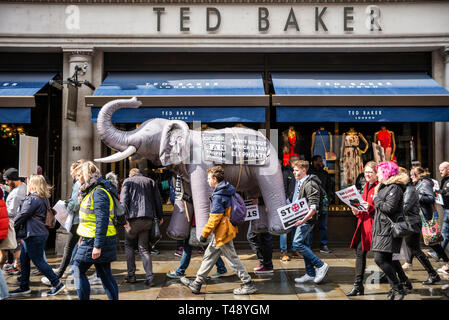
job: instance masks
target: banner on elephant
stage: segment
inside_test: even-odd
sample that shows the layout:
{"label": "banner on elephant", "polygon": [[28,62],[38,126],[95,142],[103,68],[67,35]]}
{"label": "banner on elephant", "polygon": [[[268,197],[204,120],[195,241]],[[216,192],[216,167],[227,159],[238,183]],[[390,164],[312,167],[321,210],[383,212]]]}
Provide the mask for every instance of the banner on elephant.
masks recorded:
{"label": "banner on elephant", "polygon": [[305,217],[309,211],[309,207],[305,198],[302,198],[292,203],[277,209],[278,214],[280,218],[283,228],[286,230],[293,227],[294,223],[301,219]]}
{"label": "banner on elephant", "polygon": [[255,165],[264,165],[269,156],[269,141],[261,134],[253,134],[245,132],[238,132],[231,131],[218,133],[210,132],[202,132],[202,139],[204,160],[213,162],[217,164],[232,164]]}

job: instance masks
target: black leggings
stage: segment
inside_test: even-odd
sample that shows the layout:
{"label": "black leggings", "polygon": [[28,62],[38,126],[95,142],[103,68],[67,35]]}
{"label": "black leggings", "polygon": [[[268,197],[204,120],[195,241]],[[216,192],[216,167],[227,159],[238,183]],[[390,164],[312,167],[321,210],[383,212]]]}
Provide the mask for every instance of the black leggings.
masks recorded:
{"label": "black leggings", "polygon": [[[417,257],[421,262],[422,258],[418,258],[424,256],[425,258],[425,254],[422,251],[420,246],[420,242],[421,234],[419,233],[415,233],[413,234],[408,236],[404,238],[406,243],[407,247],[409,247],[411,251],[411,255],[408,260],[407,262],[411,264],[413,259],[413,257]],[[441,246],[440,244],[435,244],[437,245],[430,246],[444,262],[449,262],[449,260],[445,252]]]}
{"label": "black leggings", "polygon": [[355,283],[360,284],[362,284],[366,267],[366,258],[368,251],[363,251],[362,246],[362,241],[359,241],[356,250],[355,272]]}
{"label": "black leggings", "polygon": [[392,253],[375,251],[374,254],[374,260],[375,262],[385,274],[387,277],[391,288],[397,288],[400,282],[397,276],[395,267],[394,267],[392,259]]}

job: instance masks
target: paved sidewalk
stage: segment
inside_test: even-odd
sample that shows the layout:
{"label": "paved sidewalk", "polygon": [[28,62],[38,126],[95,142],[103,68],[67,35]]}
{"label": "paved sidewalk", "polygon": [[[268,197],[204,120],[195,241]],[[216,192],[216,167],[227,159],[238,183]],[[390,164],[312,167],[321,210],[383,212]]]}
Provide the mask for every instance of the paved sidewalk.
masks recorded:
{"label": "paved sidewalk", "polygon": [[[379,269],[374,263],[372,253],[368,254],[365,295],[349,298],[344,295],[352,288],[355,264],[355,255],[354,250],[346,248],[331,248],[335,251],[329,255],[317,252],[318,256],[329,264],[330,268],[326,277],[322,284],[317,285],[312,283],[300,285],[294,282],[294,278],[302,276],[305,272],[303,259],[293,259],[287,262],[279,261],[279,252],[274,252],[273,261],[275,270],[273,275],[255,275],[253,269],[258,263],[256,256],[249,250],[238,250],[240,258],[258,287],[259,291],[255,294],[247,296],[234,296],[232,290],[240,285],[240,281],[228,266],[228,274],[224,277],[212,280],[202,287],[201,294],[194,295],[176,279],[166,277],[167,272],[176,269],[181,258],[174,256],[174,250],[166,250],[157,255],[153,255],[153,269],[155,277],[155,286],[149,288],[144,285],[145,278],[140,256],[136,254],[137,278],[138,282],[134,284],[125,283],[124,278],[126,274],[126,261],[124,252],[119,252],[119,260],[112,263],[112,270],[119,286],[119,299],[124,300],[252,300],[346,300],[350,299],[365,300],[385,300],[389,288],[389,284],[370,284],[378,277]],[[449,277],[441,275],[443,279],[438,285],[426,286],[420,283],[427,279],[427,274],[415,258],[412,271],[405,271],[413,283],[413,290],[406,296],[405,300],[449,300]],[[38,300],[77,300],[77,295],[73,285],[73,279],[68,271],[64,278],[66,285],[65,292],[53,297],[45,297],[41,296],[49,289],[39,281],[42,276],[31,276],[31,288],[32,292],[29,296],[9,299]],[[187,271],[187,277],[194,277],[200,265],[202,256],[194,251],[190,265]],[[101,284],[91,285],[91,299],[102,300],[107,299]],[[17,276],[5,275],[10,290],[17,288]],[[56,269],[61,258],[47,254],[48,263]],[[442,263],[432,261],[433,266],[437,268],[441,267]],[[87,274],[94,274],[93,266]],[[215,267],[210,274],[215,273]],[[36,270],[33,265],[32,272]]]}

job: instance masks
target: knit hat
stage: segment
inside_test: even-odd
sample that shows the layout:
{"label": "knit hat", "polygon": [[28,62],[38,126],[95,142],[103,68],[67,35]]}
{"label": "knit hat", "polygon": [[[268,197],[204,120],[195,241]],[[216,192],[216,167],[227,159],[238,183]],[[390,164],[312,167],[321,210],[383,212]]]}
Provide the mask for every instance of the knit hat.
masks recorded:
{"label": "knit hat", "polygon": [[4,174],[3,176],[4,180],[11,180],[15,181],[20,180],[18,173],[18,170],[14,168],[9,168]]}

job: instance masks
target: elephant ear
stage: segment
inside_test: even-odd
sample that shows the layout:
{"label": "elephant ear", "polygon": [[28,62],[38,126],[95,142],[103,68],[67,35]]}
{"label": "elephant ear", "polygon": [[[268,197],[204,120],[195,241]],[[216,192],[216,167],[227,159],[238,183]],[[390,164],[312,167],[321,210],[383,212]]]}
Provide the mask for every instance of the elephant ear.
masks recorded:
{"label": "elephant ear", "polygon": [[190,152],[190,146],[189,141],[190,131],[188,126],[184,121],[174,120],[167,123],[163,128],[161,138],[159,156],[162,166],[175,165],[184,162],[188,159]]}

